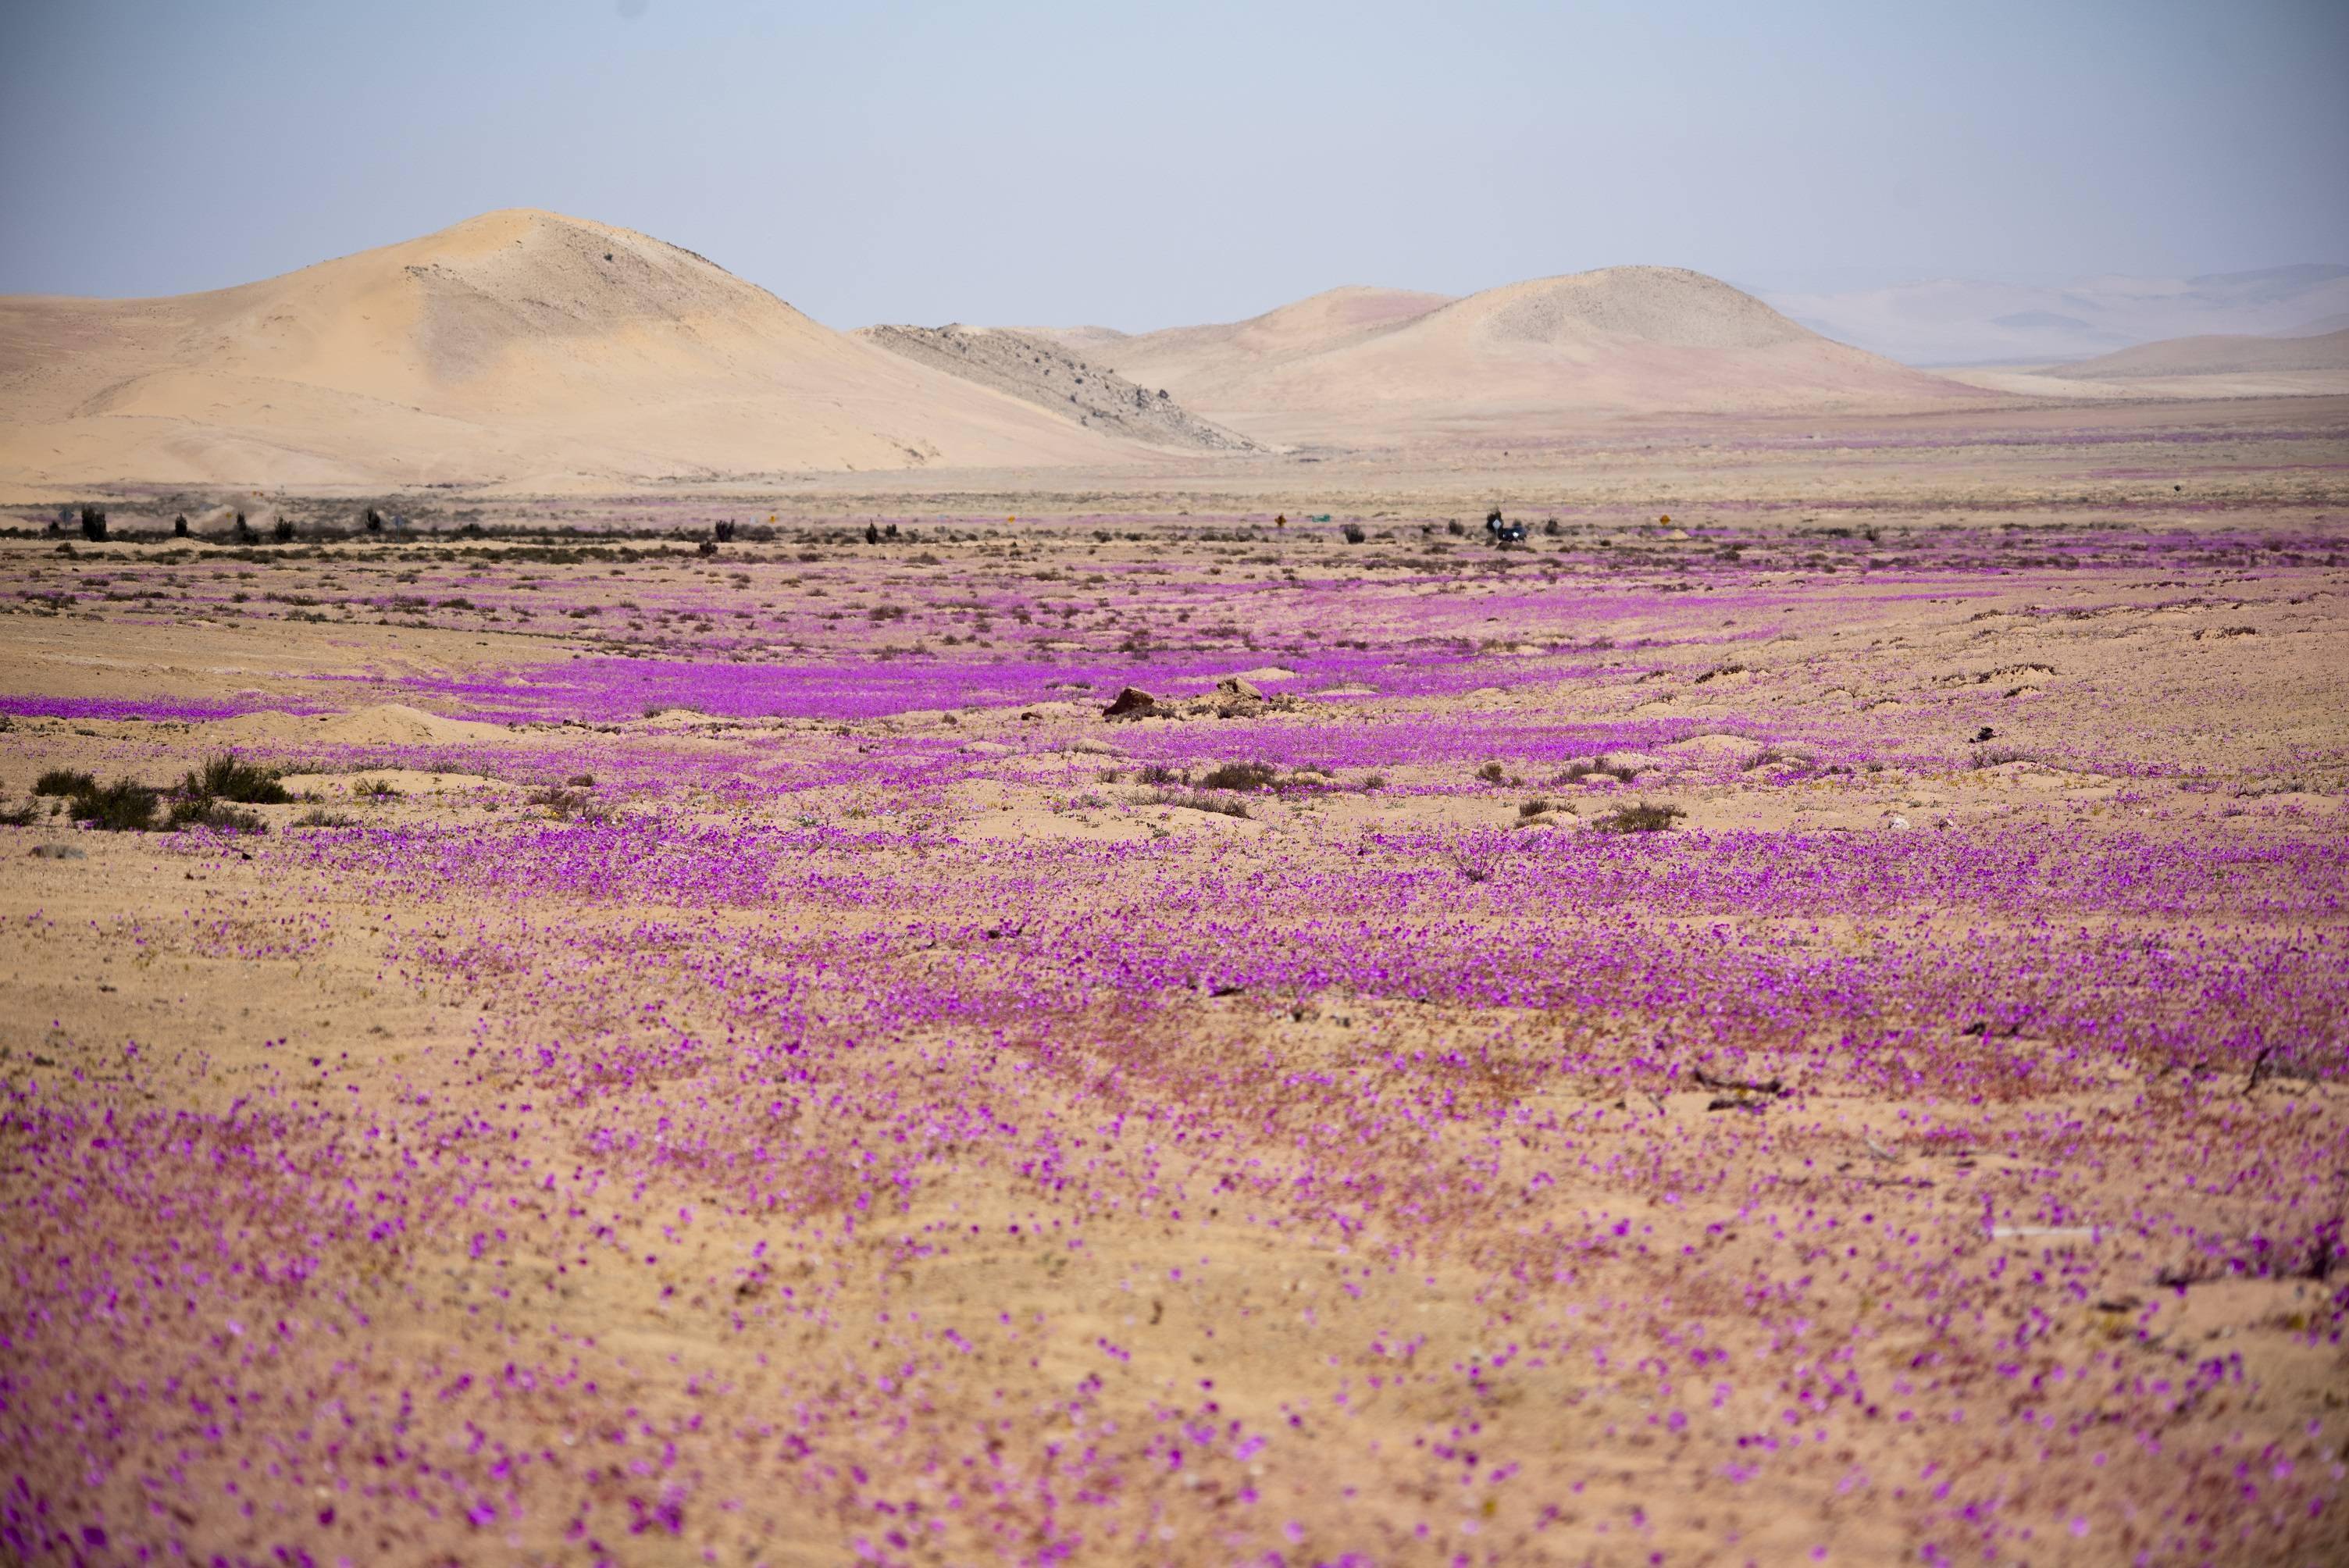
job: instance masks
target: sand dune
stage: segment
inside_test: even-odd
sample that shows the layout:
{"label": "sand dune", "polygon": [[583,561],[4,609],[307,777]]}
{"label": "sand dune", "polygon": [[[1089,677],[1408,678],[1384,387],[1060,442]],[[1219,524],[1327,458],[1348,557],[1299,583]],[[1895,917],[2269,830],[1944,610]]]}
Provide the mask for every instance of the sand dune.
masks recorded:
{"label": "sand dune", "polygon": [[1448,295],[1348,285],[1323,292],[1242,322],[1179,327],[1087,344],[1079,351],[1143,384],[1162,385],[1190,401],[1225,397],[1229,389],[1266,368],[1332,350],[1422,315],[1451,301]]}
{"label": "sand dune", "polygon": [[240,745],[320,742],[350,745],[454,745],[510,740],[509,731],[498,725],[443,717],[401,704],[378,704],[335,715],[302,715],[263,709],[206,723],[200,729],[207,739]]}
{"label": "sand dune", "polygon": [[422,238],[216,293],[134,302],[19,297],[0,301],[0,478],[20,486],[103,480],[317,487],[496,481],[552,483],[819,469],[1092,462],[1131,455],[1131,449],[1073,422],[830,330],[697,254],[638,233],[537,211],[494,211]]}
{"label": "sand dune", "polygon": [[1140,386],[1090,360],[1061,340],[1010,329],[951,325],[935,328],[884,325],[859,329],[855,337],[1047,409],[1086,427],[1152,445],[1185,450],[1242,450],[1254,445],[1247,438],[1196,418],[1165,391]]}
{"label": "sand dune", "polygon": [[1543,431],[1565,421],[1630,412],[1891,411],[1935,407],[1979,397],[1967,389],[1820,337],[1725,284],[1689,270],[1633,266],[1514,284],[1456,300],[1384,290],[1340,289],[1235,325],[1174,329],[1090,347],[1089,356],[1146,385],[1162,385],[1206,417],[1265,439],[1322,442]]}
{"label": "sand dune", "polygon": [[2312,371],[2349,371],[2349,328],[2314,336],[2196,335],[2142,345],[2051,369],[2050,376],[2087,380]]}

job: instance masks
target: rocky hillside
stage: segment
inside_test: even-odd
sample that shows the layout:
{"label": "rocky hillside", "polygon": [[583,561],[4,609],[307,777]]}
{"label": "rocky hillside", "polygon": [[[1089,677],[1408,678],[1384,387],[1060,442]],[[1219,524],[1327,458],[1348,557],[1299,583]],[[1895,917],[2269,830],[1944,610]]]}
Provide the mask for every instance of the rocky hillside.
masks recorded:
{"label": "rocky hillside", "polygon": [[877,325],[854,335],[890,351],[1060,414],[1089,428],[1157,446],[1204,450],[1241,450],[1256,447],[1248,438],[1191,414],[1164,389],[1138,385],[1047,338],[1006,329],[950,325],[935,328]]}

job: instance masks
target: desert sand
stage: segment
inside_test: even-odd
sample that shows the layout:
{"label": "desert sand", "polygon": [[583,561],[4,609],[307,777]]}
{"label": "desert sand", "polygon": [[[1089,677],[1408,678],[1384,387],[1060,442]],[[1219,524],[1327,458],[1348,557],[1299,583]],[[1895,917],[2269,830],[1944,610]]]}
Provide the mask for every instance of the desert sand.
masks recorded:
{"label": "desert sand", "polygon": [[[733,1563],[2322,1563],[2349,1555],[2349,398],[1993,397],[1836,347],[1694,273],[1596,274],[1444,301],[1356,291],[1192,338],[1038,337],[1255,440],[1230,450],[1129,439],[842,334],[640,236],[507,214],[405,261],[380,252],[194,304],[10,306],[12,341],[98,341],[8,383],[11,494],[0,499],[0,1542],[23,1562]],[[234,509],[294,531],[239,541]]]}

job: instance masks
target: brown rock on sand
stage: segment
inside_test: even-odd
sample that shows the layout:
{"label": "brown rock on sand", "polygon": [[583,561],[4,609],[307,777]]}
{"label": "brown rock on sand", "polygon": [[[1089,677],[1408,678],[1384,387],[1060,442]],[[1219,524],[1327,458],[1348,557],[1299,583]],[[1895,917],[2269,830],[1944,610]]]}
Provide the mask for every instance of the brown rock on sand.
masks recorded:
{"label": "brown rock on sand", "polygon": [[1125,686],[1103,711],[1103,717],[1108,719],[1136,718],[1147,716],[1157,710],[1156,700],[1149,694],[1133,686]]}

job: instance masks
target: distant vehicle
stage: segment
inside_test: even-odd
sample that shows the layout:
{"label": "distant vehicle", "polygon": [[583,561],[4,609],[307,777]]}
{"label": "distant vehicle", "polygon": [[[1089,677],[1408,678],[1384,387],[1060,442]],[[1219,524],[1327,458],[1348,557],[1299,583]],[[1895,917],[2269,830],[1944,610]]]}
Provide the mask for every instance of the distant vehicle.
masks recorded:
{"label": "distant vehicle", "polygon": [[1506,520],[1499,509],[1495,508],[1488,513],[1485,528],[1495,545],[1524,542],[1527,536],[1527,526],[1521,521],[1514,522]]}

